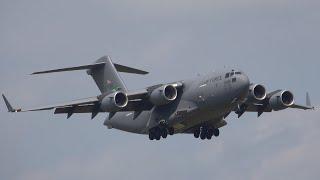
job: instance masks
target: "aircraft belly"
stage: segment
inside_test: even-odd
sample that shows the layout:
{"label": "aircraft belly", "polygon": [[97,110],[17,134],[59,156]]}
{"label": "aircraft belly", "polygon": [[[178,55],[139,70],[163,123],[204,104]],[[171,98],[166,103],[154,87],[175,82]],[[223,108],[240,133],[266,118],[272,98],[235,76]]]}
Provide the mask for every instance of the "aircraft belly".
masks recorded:
{"label": "aircraft belly", "polygon": [[198,111],[191,114],[187,115],[182,119],[178,120],[175,120],[175,123],[172,125],[177,129],[177,133],[182,133],[186,130],[197,125],[203,124],[214,119],[220,119],[228,112],[229,108],[219,107],[217,106],[216,108],[204,109]]}
{"label": "aircraft belly", "polygon": [[114,115],[111,119],[107,118],[103,124],[109,128],[113,128],[128,132],[140,134],[144,134],[148,132],[147,131],[146,126],[150,116],[150,111],[143,111],[142,113],[135,118],[134,117],[134,112],[119,112]]}

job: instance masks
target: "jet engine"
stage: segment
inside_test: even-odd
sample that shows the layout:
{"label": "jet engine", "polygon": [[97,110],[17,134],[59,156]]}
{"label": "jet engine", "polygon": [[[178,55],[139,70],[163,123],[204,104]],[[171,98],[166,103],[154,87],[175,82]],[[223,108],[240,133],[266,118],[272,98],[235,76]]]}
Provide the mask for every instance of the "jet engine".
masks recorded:
{"label": "jet engine", "polygon": [[269,103],[271,107],[274,111],[277,111],[285,109],[293,105],[294,103],[294,95],[289,91],[284,90],[274,95],[270,98]]}
{"label": "jet engine", "polygon": [[127,106],[128,102],[128,98],[126,94],[122,92],[116,92],[112,94],[106,96],[102,99],[100,108],[104,111],[107,112],[112,112],[117,111]]}
{"label": "jet engine", "polygon": [[249,87],[249,92],[248,99],[251,101],[260,101],[265,99],[266,97],[266,90],[264,86],[259,84],[254,84]]}
{"label": "jet engine", "polygon": [[153,104],[158,106],[165,105],[173,101],[177,98],[177,90],[174,86],[170,85],[164,85],[158,88],[153,91],[152,92],[150,96],[150,100]]}

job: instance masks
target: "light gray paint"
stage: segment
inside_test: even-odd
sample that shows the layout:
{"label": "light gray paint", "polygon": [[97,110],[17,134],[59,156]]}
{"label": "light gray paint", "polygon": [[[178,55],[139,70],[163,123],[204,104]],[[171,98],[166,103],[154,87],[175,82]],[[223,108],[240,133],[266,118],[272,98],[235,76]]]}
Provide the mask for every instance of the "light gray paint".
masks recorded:
{"label": "light gray paint", "polygon": [[[30,105],[42,105],[48,102],[59,102],[93,95],[100,93],[90,78],[82,73],[76,73],[30,78],[27,74],[36,70],[74,65],[85,64],[105,54],[110,54],[116,62],[142,68],[152,72],[142,80],[140,76],[123,76],[130,90],[156,83],[195,76],[199,72],[207,72],[227,66],[238,67],[246,72],[253,82],[260,82],[271,90],[279,87],[293,90],[297,96],[297,102],[304,102],[305,90],[309,91],[314,103],[318,105],[320,88],[317,82],[319,62],[319,0],[295,1],[202,1],[140,1],[129,1],[2,1],[0,8],[0,47],[0,91],[12,95],[12,104],[20,104],[26,107]],[[222,136],[212,141],[203,142],[186,136],[176,136],[160,143],[146,141],[144,136],[137,136],[106,129],[102,125],[104,117],[98,116],[96,121],[90,121],[90,116],[75,116],[69,120],[65,120],[65,116],[54,116],[49,112],[9,115],[4,104],[0,107],[1,179],[99,179],[103,178],[118,179],[132,178],[141,179],[213,179],[318,179],[319,175],[319,116],[318,112],[285,111],[263,115],[259,120],[255,114],[246,113],[240,121],[233,115],[229,117],[230,123],[224,129]],[[166,172],[159,175],[159,169]]]}

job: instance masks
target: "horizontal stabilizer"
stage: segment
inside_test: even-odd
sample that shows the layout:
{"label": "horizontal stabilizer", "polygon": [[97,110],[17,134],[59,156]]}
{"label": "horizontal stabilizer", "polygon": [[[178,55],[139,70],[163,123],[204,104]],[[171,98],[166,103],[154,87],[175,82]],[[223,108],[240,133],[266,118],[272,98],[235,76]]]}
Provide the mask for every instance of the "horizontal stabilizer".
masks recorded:
{"label": "horizontal stabilizer", "polygon": [[50,73],[61,72],[71,71],[80,70],[85,70],[94,68],[104,66],[105,64],[105,62],[101,63],[98,63],[89,65],[85,65],[81,66],[72,67],[57,69],[42,71],[32,73],[31,75],[42,74]]}
{"label": "horizontal stabilizer", "polygon": [[144,75],[150,73],[142,70],[141,70],[130,67],[124,66],[119,64],[115,64],[114,62],[114,65],[117,71],[120,72],[129,73],[136,74],[140,74]]}
{"label": "horizontal stabilizer", "polygon": [[[106,62],[97,62],[99,63],[89,64],[91,65],[86,65],[71,67],[56,69],[49,70],[36,72],[35,72],[30,75],[43,74],[59,72],[63,72],[81,70],[87,70],[96,68],[105,66]],[[117,71],[120,72],[126,73],[139,74],[144,75],[150,73],[148,72],[134,68],[118,64],[114,63],[113,64],[114,66]]]}

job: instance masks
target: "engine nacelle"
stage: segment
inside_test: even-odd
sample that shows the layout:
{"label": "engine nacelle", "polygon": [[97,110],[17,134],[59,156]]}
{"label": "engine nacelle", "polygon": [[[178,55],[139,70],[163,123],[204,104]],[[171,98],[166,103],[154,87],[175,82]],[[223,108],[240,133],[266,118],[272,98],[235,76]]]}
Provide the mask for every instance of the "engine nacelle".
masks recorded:
{"label": "engine nacelle", "polygon": [[122,92],[116,92],[114,93],[104,97],[101,102],[100,108],[104,111],[107,112],[114,112],[119,110],[127,106],[128,102],[128,98],[126,94]]}
{"label": "engine nacelle", "polygon": [[249,87],[249,89],[248,100],[251,101],[260,101],[265,99],[267,94],[266,95],[266,90],[264,86],[259,84],[254,84]]}
{"label": "engine nacelle", "polygon": [[277,111],[285,109],[293,105],[294,103],[294,95],[289,91],[284,90],[274,95],[270,98],[269,103],[271,107],[274,111]]}
{"label": "engine nacelle", "polygon": [[174,86],[170,85],[165,85],[156,89],[151,93],[150,98],[150,102],[157,106],[165,105],[173,101],[177,98],[177,90]]}

